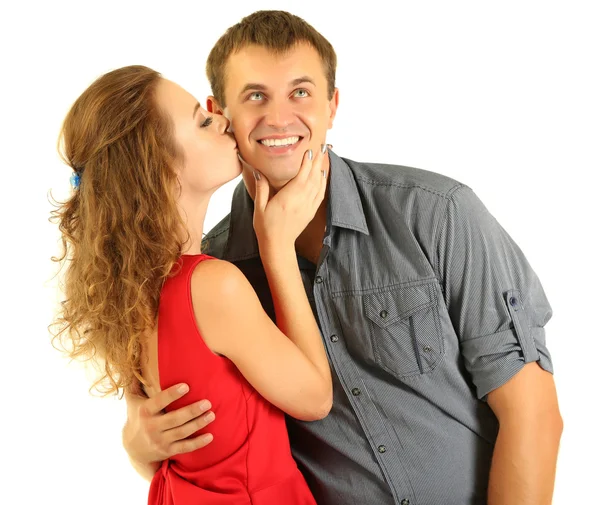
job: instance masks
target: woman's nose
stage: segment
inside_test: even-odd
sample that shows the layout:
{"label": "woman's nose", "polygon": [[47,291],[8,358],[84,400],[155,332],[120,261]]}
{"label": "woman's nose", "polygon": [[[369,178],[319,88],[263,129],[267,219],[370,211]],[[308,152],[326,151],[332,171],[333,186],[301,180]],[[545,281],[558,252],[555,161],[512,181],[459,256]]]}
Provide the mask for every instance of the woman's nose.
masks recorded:
{"label": "woman's nose", "polygon": [[221,134],[227,133],[230,129],[230,121],[224,116],[220,114],[217,114],[213,116],[217,121],[218,127]]}

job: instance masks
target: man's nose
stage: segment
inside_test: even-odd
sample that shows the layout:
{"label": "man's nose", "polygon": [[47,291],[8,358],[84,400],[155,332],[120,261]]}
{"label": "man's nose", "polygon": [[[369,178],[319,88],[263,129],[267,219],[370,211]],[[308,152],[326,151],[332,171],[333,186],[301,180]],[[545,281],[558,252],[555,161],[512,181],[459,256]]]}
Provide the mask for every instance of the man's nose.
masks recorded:
{"label": "man's nose", "polygon": [[268,105],[265,114],[265,123],[272,128],[279,130],[285,130],[294,120],[293,109],[289,103],[273,100]]}

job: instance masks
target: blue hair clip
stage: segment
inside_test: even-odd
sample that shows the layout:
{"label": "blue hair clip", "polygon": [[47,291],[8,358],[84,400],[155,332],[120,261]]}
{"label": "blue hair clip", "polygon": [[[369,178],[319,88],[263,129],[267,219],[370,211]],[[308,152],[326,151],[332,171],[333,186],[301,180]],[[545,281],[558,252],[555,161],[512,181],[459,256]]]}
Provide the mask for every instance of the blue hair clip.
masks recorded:
{"label": "blue hair clip", "polygon": [[74,171],[70,178],[70,182],[72,187],[76,190],[79,189],[80,183],[80,174]]}

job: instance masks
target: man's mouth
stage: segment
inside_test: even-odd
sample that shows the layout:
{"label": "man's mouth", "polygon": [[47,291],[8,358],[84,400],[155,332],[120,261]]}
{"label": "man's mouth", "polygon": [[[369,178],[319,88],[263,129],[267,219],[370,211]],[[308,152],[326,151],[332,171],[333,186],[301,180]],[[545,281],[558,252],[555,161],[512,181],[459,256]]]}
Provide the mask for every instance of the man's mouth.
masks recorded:
{"label": "man's mouth", "polygon": [[260,140],[258,142],[267,147],[287,147],[292,146],[299,142],[303,138],[299,136],[291,136],[284,138],[268,138]]}

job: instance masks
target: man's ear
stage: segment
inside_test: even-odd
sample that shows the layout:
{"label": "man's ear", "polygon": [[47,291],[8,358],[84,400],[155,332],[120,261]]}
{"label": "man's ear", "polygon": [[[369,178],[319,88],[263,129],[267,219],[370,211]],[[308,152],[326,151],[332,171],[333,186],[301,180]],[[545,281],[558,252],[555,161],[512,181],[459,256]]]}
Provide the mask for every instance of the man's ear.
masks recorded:
{"label": "man's ear", "polygon": [[208,96],[206,106],[207,111],[213,114],[218,114],[223,115],[224,113],[224,109],[220,106],[215,97],[211,95],[212,96]]}
{"label": "man's ear", "polygon": [[333,121],[336,115],[339,102],[339,89],[335,87],[335,90],[331,100],[329,102],[329,120],[328,129],[331,129],[333,126]]}

